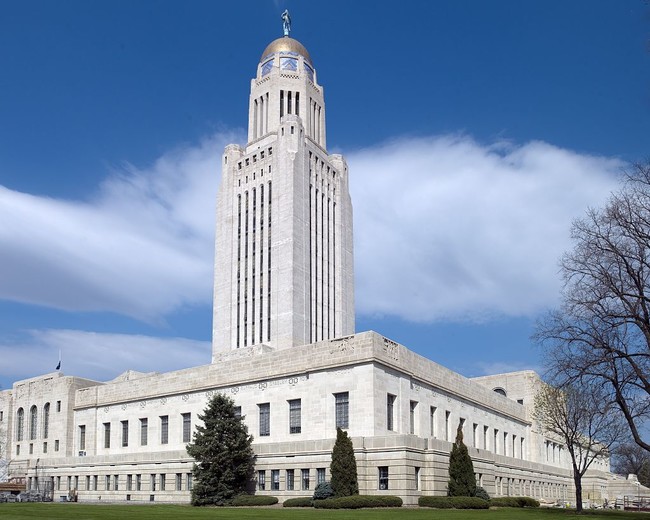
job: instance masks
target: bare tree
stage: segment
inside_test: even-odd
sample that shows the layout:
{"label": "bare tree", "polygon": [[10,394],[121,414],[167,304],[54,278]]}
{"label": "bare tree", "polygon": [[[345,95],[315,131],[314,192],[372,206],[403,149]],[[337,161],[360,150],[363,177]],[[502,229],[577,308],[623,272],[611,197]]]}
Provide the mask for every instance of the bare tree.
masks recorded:
{"label": "bare tree", "polygon": [[574,248],[562,257],[561,268],[565,283],[561,307],[539,322],[535,336],[545,349],[550,375],[554,381],[576,383],[587,381],[602,384],[608,394],[607,398],[618,406],[628,425],[634,442],[650,452],[650,440],[642,424],[650,418],[650,163],[636,166],[627,176],[621,190],[612,196],[604,208],[589,210],[584,218],[574,222],[572,229]]}
{"label": "bare tree", "polygon": [[614,471],[620,474],[626,475],[631,474],[635,474],[642,485],[650,488],[650,453],[639,446],[635,443],[625,443],[617,448],[614,454],[615,458],[614,467]]}
{"label": "bare tree", "polygon": [[624,430],[624,424],[617,409],[603,404],[604,393],[602,387],[594,385],[570,386],[560,388],[544,384],[535,398],[534,418],[545,433],[560,440],[564,443],[571,458],[576,499],[576,508],[578,512],[582,511],[582,478],[596,458],[608,457],[611,449]]}

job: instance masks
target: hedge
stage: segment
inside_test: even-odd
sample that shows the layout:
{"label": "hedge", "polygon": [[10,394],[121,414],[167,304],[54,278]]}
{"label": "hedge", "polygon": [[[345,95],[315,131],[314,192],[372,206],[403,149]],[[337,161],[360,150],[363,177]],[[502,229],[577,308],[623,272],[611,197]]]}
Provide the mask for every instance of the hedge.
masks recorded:
{"label": "hedge", "polygon": [[428,507],[442,509],[489,509],[489,502],[480,498],[474,497],[463,497],[429,496],[420,496],[417,504],[421,507]]}
{"label": "hedge", "polygon": [[333,498],[322,500],[314,500],[313,504],[315,508],[332,509],[351,509],[368,508],[391,507],[402,507],[402,499],[396,496],[386,495],[354,495],[345,497]]}
{"label": "hedge", "polygon": [[229,505],[234,506],[264,506],[273,505],[278,503],[278,498],[274,496],[262,495],[237,495],[232,501]]}
{"label": "hedge", "polygon": [[312,497],[297,497],[288,499],[283,502],[283,507],[312,507],[312,503],[313,501]]}
{"label": "hedge", "polygon": [[533,507],[535,508],[540,506],[539,501],[529,497],[500,497],[496,498],[492,498],[490,501],[490,506],[499,507],[514,507],[516,508]]}

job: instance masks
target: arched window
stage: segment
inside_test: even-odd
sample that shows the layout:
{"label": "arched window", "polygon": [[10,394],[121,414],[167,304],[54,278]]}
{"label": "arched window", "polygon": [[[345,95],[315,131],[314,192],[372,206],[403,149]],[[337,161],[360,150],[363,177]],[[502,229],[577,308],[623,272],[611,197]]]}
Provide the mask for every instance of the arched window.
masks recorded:
{"label": "arched window", "polygon": [[498,387],[493,389],[494,392],[501,395],[505,397],[507,397],[507,393],[506,393],[505,389],[501,388],[502,387]]}
{"label": "arched window", "polygon": [[37,438],[37,417],[38,413],[37,408],[35,405],[30,408],[30,439],[33,440]]}
{"label": "arched window", "polygon": [[18,409],[17,414],[17,431],[16,433],[17,441],[21,441],[23,440],[24,430],[24,410],[22,407]]}
{"label": "arched window", "polygon": [[44,405],[43,412],[43,438],[47,440],[49,433],[49,424],[50,408],[50,404],[49,402]]}

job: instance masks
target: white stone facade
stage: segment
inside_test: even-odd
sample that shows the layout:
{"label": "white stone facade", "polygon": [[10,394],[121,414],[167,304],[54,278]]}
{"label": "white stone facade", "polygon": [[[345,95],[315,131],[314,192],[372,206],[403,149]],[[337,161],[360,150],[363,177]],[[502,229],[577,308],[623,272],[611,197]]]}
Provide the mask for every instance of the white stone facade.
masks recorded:
{"label": "white stone facade", "polygon": [[[283,37],[267,46],[251,83],[248,146],[228,145],[222,159],[223,174],[218,199],[214,288],[215,292],[212,364],[163,374],[127,372],[112,382],[97,382],[55,373],[16,382],[11,390],[0,391],[0,449],[5,446],[9,477],[26,477],[29,487],[52,488],[55,497],[76,489],[81,500],[189,502],[193,462],[184,449],[210,396],[219,391],[233,397],[255,439],[257,492],[281,497],[310,496],[319,480],[329,480],[329,466],[337,425],[347,430],[354,443],[361,493],[398,495],[413,505],[421,494],[445,495],[448,476],[448,458],[459,422],[474,463],[477,480],[492,495],[527,495],[550,501],[571,498],[571,469],[561,444],[538,433],[529,409],[540,378],[528,371],[469,380],[372,331],[354,335],[352,215],[345,158],[326,152],[324,98],[309,54],[298,41]],[[608,460],[587,475],[599,496],[607,496]]]}

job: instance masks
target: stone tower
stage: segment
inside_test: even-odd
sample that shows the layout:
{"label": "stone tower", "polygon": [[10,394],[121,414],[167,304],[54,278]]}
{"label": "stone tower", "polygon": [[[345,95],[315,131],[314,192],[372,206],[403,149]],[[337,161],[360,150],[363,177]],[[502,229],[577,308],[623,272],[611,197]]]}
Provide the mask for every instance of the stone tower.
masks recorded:
{"label": "stone tower", "polygon": [[251,84],[249,108],[248,143],[245,148],[235,144],[227,146],[222,158],[222,177],[217,199],[216,248],[213,318],[213,361],[220,354],[231,350],[260,345],[283,348],[354,334],[354,304],[352,206],[349,194],[347,165],[342,155],[329,155],[326,149],[324,96],[308,51],[295,39],[285,36],[270,43],[264,51]]}

